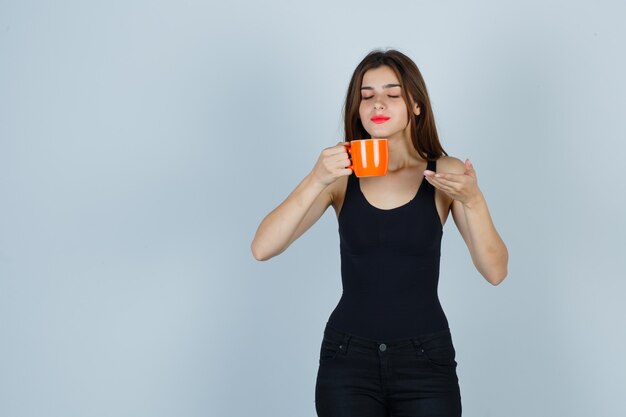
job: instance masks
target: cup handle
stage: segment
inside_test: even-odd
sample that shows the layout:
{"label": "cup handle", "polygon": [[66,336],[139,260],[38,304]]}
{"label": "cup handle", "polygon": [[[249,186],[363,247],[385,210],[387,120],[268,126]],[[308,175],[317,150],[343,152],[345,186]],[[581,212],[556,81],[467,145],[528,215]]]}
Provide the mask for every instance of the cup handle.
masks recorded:
{"label": "cup handle", "polygon": [[[345,146],[347,151],[351,157],[351,153],[350,142],[346,142],[344,145],[344,148]],[[351,164],[346,168],[353,169],[353,165]]]}

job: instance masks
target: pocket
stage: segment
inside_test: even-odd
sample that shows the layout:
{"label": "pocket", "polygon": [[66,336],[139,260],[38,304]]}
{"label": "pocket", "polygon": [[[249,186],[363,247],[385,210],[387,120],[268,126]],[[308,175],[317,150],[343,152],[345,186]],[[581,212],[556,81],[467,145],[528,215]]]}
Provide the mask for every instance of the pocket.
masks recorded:
{"label": "pocket", "polygon": [[442,367],[457,367],[456,356],[456,352],[450,334],[444,334],[439,336],[429,339],[423,341],[417,345],[418,355],[424,358],[426,361],[435,366]]}
{"label": "pocket", "polygon": [[320,364],[329,362],[335,359],[340,351],[343,349],[342,343],[331,339],[324,335],[321,345],[319,359]]}

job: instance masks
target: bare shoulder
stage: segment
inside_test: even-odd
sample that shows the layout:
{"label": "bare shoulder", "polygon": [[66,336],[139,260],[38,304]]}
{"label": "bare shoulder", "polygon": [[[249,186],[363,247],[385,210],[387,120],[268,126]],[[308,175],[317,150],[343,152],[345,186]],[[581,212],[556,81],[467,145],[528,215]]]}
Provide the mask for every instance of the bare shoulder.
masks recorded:
{"label": "bare shoulder", "polygon": [[437,171],[440,172],[461,173],[465,172],[465,163],[458,158],[451,156],[441,156],[437,161]]}
{"label": "bare shoulder", "polygon": [[[442,156],[437,160],[436,169],[437,172],[450,173],[464,173],[465,168],[464,166],[464,162],[453,156]],[[452,206],[454,199],[445,193],[438,189],[435,189],[435,196],[436,206],[440,216],[442,225],[446,222],[447,218]]]}

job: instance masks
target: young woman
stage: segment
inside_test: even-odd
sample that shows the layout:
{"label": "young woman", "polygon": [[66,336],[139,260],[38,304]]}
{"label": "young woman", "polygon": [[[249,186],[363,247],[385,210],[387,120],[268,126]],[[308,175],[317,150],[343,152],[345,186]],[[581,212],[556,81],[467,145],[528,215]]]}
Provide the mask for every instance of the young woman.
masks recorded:
{"label": "young woman", "polygon": [[251,246],[254,257],[259,260],[267,260],[281,253],[315,223],[330,205],[335,209],[339,225],[343,295],[326,323],[321,345],[315,393],[316,412],[320,417],[341,416],[460,416],[462,408],[456,368],[455,351],[448,322],[437,295],[442,229],[450,212],[478,270],[490,284],[497,285],[507,276],[508,251],[492,223],[485,199],[477,185],[477,177],[471,163],[447,155],[439,142],[427,89],[419,69],[410,58],[396,50],[373,50],[358,64],[349,85],[344,109],[345,139],[388,138],[389,159],[387,176],[357,178],[349,167],[351,162],[344,142],[324,149],[311,171],[284,201],[264,218],[259,226]]}

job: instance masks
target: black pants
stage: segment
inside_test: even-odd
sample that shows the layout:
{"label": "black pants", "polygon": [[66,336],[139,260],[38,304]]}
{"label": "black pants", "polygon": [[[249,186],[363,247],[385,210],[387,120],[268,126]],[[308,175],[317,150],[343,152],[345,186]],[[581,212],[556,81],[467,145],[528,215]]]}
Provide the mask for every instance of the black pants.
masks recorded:
{"label": "black pants", "polygon": [[462,412],[460,391],[456,370],[457,364],[450,329],[422,335],[412,338],[388,341],[371,340],[340,331],[326,323],[321,347],[315,392],[315,406],[318,417],[460,417]]}

